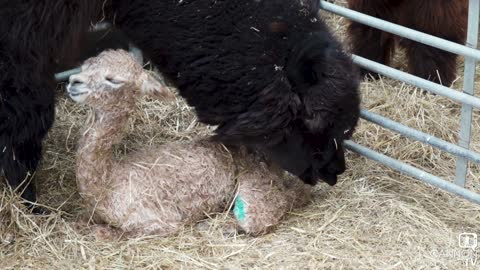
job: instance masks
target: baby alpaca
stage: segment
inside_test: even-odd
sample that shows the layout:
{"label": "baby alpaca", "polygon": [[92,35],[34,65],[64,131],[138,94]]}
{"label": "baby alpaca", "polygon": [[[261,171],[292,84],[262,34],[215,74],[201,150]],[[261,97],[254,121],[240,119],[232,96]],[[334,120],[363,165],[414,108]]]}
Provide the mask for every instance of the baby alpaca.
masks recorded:
{"label": "baby alpaca", "polygon": [[94,110],[93,123],[87,127],[79,144],[77,160],[77,183],[80,193],[93,213],[93,220],[97,223],[111,225],[101,227],[104,232],[121,232],[124,237],[133,237],[147,234],[168,235],[176,232],[184,225],[201,219],[207,214],[212,214],[226,209],[234,196],[237,184],[234,178],[235,171],[239,171],[237,179],[239,188],[234,211],[240,225],[247,233],[256,234],[265,232],[272,226],[292,207],[306,203],[308,195],[305,185],[298,180],[298,186],[288,188],[272,173],[264,166],[255,161],[255,157],[242,158],[243,153],[235,153],[236,157],[243,162],[236,164],[231,154],[222,145],[204,140],[183,143],[179,142],[165,144],[155,149],[150,148],[133,154],[120,161],[113,159],[112,147],[123,138],[122,130],[130,115],[134,110],[139,97],[145,93],[160,99],[172,98],[173,94],[159,84],[128,52],[121,50],[109,50],[85,61],[79,74],[71,76],[67,89],[72,99],[77,102],[89,104]]}

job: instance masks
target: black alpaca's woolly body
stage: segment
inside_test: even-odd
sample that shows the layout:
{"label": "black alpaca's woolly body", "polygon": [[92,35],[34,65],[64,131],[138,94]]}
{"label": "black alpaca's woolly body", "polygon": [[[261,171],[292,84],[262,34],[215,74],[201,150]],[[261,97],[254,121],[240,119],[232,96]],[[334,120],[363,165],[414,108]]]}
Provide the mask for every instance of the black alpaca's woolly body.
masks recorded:
{"label": "black alpaca's woolly body", "polygon": [[178,88],[182,96],[195,108],[200,121],[212,125],[218,125],[216,138],[224,143],[255,145],[264,151],[283,168],[301,177],[305,182],[313,184],[320,178],[332,185],[336,183],[337,175],[345,170],[342,141],[350,137],[357,122],[359,113],[358,81],[349,58],[342,50],[341,46],[329,32],[325,24],[315,18],[317,8],[316,1],[293,1],[277,0],[261,1],[196,0],[174,1],[152,1],[134,0],[114,2],[115,22],[145,53]]}
{"label": "black alpaca's woolly body", "polygon": [[[218,126],[216,139],[231,145],[249,145],[263,151],[284,168],[312,184],[322,179],[333,185],[345,168],[342,140],[350,138],[358,121],[359,109],[358,81],[351,61],[323,23],[315,18],[316,1],[256,0],[237,1],[229,0],[135,0],[131,1],[117,0],[111,2],[81,0],[33,1],[22,0],[12,1],[0,0],[0,114],[1,166],[9,183],[17,188],[28,173],[34,172],[41,156],[41,142],[53,122],[54,106],[54,87],[53,75],[57,60],[70,56],[74,59],[75,46],[82,38],[82,34],[91,24],[92,19],[102,14],[102,5],[108,9],[105,15],[135,43],[146,55],[179,89],[190,105],[194,106],[201,122]],[[25,198],[34,202],[35,196],[32,185],[26,185]]]}
{"label": "black alpaca's woolly body", "polygon": [[[433,35],[461,44],[465,44],[467,26],[468,10],[468,0],[422,0],[418,1],[408,0],[348,0],[348,4],[351,9]],[[433,47],[402,38],[399,43],[401,47],[405,48],[409,72],[426,79],[449,86],[456,77],[456,55]],[[352,53],[359,55],[389,66],[395,50],[395,36],[391,34],[351,21],[347,32],[350,38]]]}
{"label": "black alpaca's woolly body", "polygon": [[10,185],[23,191],[23,197],[30,201],[36,201],[34,185],[30,184],[30,177],[35,171],[41,156],[43,139],[52,125],[54,118],[54,92],[55,88],[54,73],[57,59],[61,58],[66,63],[73,59],[74,52],[79,50],[77,45],[86,29],[90,27],[92,19],[101,9],[101,3],[97,5],[93,0],[38,0],[34,1],[24,0],[0,0],[0,168]]}

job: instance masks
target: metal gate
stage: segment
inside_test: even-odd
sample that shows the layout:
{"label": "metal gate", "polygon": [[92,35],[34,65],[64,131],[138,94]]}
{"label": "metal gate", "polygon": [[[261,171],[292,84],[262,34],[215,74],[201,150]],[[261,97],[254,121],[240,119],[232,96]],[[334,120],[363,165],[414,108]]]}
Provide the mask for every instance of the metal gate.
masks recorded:
{"label": "metal gate", "polygon": [[[324,10],[347,18],[351,20],[412,40],[456,54],[465,56],[463,92],[456,91],[452,89],[358,56],[353,55],[354,63],[364,68],[391,78],[396,79],[452,100],[462,104],[461,115],[461,126],[458,145],[447,142],[434,136],[409,127],[364,109],[361,110],[361,118],[376,124],[412,139],[416,140],[457,156],[455,179],[455,183],[448,181],[395,159],[389,157],[349,140],[344,142],[345,147],[350,150],[405,174],[440,188],[461,196],[476,203],[480,204],[480,194],[474,192],[465,188],[466,178],[469,161],[480,164],[480,154],[469,150],[473,108],[480,109],[480,99],[474,96],[475,67],[476,61],[480,59],[480,50],[477,49],[480,8],[480,0],[469,0],[467,47],[461,45],[367,15],[324,1],[320,1],[320,8]],[[65,80],[72,74],[77,73],[79,69],[75,69],[56,74],[57,81]],[[137,49],[131,48],[139,53]]]}
{"label": "metal gate", "polygon": [[451,99],[462,104],[461,115],[461,125],[458,145],[447,142],[434,136],[409,127],[364,109],[361,112],[361,118],[376,124],[412,139],[416,140],[457,156],[455,179],[455,184],[407,164],[350,141],[345,142],[346,148],[400,172],[461,196],[476,203],[480,204],[480,194],[474,192],[465,188],[466,178],[469,161],[480,164],[480,154],[469,150],[473,108],[480,109],[480,99],[474,96],[475,69],[476,61],[480,59],[480,52],[477,48],[480,11],[480,0],[469,0],[467,46],[464,46],[370,16],[324,1],[320,1],[320,8],[351,20],[412,40],[456,54],[465,56],[463,93],[401,71],[355,55],[353,57],[353,62],[364,68],[383,75],[412,85]]}

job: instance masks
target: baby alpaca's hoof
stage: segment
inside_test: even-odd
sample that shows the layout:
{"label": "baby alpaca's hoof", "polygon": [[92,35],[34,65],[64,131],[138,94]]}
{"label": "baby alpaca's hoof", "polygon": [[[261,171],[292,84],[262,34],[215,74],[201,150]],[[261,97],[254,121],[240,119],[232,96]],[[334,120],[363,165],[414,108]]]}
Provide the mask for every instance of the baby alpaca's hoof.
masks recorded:
{"label": "baby alpaca's hoof", "polygon": [[239,231],[245,232],[247,234],[253,236],[259,236],[268,233],[274,225],[278,223],[279,218],[281,215],[277,210],[278,205],[272,202],[272,204],[267,204],[263,205],[264,201],[257,201],[258,204],[262,204],[260,207],[250,205],[243,197],[237,196],[234,206],[233,211],[234,216],[238,223]]}

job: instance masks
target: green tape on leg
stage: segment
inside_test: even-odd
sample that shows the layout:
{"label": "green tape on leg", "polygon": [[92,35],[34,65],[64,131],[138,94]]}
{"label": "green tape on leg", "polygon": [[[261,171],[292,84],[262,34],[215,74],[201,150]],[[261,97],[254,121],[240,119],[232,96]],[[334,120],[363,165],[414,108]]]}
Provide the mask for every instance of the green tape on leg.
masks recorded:
{"label": "green tape on leg", "polygon": [[245,218],[245,205],[244,201],[239,197],[241,196],[237,196],[237,197],[235,200],[235,206],[234,204],[233,212],[235,216],[239,221],[243,221]]}

